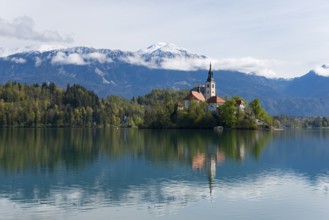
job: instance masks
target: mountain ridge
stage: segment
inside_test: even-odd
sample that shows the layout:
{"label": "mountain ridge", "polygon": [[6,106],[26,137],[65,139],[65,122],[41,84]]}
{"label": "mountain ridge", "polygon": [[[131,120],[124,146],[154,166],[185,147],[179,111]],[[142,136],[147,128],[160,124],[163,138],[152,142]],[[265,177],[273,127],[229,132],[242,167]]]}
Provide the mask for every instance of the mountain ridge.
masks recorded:
{"label": "mountain ridge", "polygon": [[[185,49],[177,47],[173,44],[160,43],[153,45],[147,49],[134,52],[118,50],[102,49],[97,49],[90,47],[63,48],[44,51],[35,51],[21,52],[4,57],[0,57],[0,82],[15,81],[27,83],[55,82],[59,86],[64,87],[68,84],[80,84],[104,97],[110,95],[118,95],[128,98],[145,94],[156,88],[190,89],[196,84],[203,84],[206,79],[208,66],[212,60],[206,56],[190,53]],[[282,114],[301,116],[320,116],[329,115],[329,105],[325,101],[329,96],[329,77],[319,75],[314,70],[302,76],[289,79],[275,79],[239,71],[213,70],[218,90],[218,95],[225,97],[239,95],[249,101],[255,98],[260,98],[265,109],[271,114],[277,115]]]}

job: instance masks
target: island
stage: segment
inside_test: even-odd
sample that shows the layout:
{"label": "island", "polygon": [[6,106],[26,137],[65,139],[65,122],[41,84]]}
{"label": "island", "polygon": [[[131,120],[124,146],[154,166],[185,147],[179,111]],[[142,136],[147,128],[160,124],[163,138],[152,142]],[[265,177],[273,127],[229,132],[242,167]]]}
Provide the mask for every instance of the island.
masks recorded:
{"label": "island", "polygon": [[0,127],[114,127],[131,127],[146,128],[169,129],[173,128],[182,129],[196,129],[213,128],[219,126],[232,129],[252,129],[263,128],[270,129],[273,125],[273,120],[262,107],[258,98],[249,103],[238,95],[230,98],[217,96],[215,83],[210,66],[205,86],[197,85],[190,90],[160,89],[154,89],[149,93],[143,96],[133,97],[129,99],[113,95],[103,98],[77,84],[69,85],[64,89],[57,86],[53,83],[34,84],[30,85],[17,82],[10,82],[0,85]]}

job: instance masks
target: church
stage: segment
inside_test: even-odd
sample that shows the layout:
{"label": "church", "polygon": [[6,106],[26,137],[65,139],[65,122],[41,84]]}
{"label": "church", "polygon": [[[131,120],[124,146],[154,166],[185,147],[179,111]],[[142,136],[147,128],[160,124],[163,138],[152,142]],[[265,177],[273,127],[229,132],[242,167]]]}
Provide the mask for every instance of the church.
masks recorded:
{"label": "church", "polygon": [[192,101],[201,102],[207,102],[207,106],[206,110],[212,112],[219,114],[218,113],[218,108],[219,106],[224,104],[225,100],[217,95],[216,88],[216,84],[215,82],[211,64],[210,65],[207,80],[206,79],[205,85],[197,85],[189,91],[189,93],[184,99],[184,104],[182,108],[188,109]]}

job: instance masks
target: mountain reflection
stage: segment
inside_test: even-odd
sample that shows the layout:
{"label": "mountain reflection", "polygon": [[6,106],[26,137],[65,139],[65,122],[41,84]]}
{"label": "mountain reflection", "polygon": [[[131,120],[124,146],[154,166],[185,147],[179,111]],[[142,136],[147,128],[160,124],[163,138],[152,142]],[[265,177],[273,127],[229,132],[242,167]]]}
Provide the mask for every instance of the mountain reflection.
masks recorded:
{"label": "mountain reflection", "polygon": [[145,204],[158,207],[182,207],[191,202],[218,196],[218,191],[223,197],[236,198],[241,194],[247,198],[268,193],[266,187],[277,189],[276,183],[294,181],[303,186],[308,185],[309,178],[316,189],[328,192],[328,173],[327,160],[329,153],[327,145],[329,138],[328,131],[317,131],[283,132],[275,133],[263,131],[226,131],[219,133],[209,130],[148,130],[126,129],[2,129],[0,133],[0,198],[3,198],[2,204],[31,204],[32,206],[47,205],[53,208],[56,213],[59,207],[69,211],[73,207],[88,209],[97,206],[122,206],[132,204]]}
{"label": "mountain reflection", "polygon": [[272,133],[264,132],[249,131],[239,132],[229,132],[221,134],[216,133],[210,130],[191,131],[173,130],[168,131],[156,130],[147,130],[125,129],[116,130],[96,129],[4,129],[0,131],[0,168],[10,172],[19,172],[30,168],[50,171],[53,171],[56,166],[63,165],[68,169],[78,169],[88,165],[100,157],[117,158],[129,155],[135,158],[145,159],[156,165],[177,163],[186,164],[190,164],[194,169],[199,169],[203,168],[207,161],[213,159],[218,163],[226,159],[243,160],[248,154],[255,158],[259,158],[262,150],[272,137]]}
{"label": "mountain reflection", "polygon": [[[157,130],[113,129],[4,129],[0,133],[0,176],[5,177],[0,185],[0,190],[5,192],[9,189],[14,191],[9,193],[25,199],[33,199],[38,191],[37,197],[46,198],[50,195],[53,188],[76,186],[80,189],[89,189],[86,197],[100,193],[114,201],[120,201],[125,198],[130,187],[150,186],[150,181],[157,183],[152,186],[158,186],[162,180],[173,182],[177,181],[208,182],[211,192],[213,183],[216,177],[216,167],[226,160],[238,161],[245,159],[249,154],[253,158],[258,158],[262,149],[271,138],[271,133],[250,131],[240,132],[216,133],[211,130],[192,131],[188,130],[171,130],[167,131]],[[159,194],[156,187],[155,192],[145,192],[143,200],[148,200],[156,194],[161,201],[167,200]],[[150,191],[153,187],[148,187]],[[19,190],[18,194],[15,190]]]}

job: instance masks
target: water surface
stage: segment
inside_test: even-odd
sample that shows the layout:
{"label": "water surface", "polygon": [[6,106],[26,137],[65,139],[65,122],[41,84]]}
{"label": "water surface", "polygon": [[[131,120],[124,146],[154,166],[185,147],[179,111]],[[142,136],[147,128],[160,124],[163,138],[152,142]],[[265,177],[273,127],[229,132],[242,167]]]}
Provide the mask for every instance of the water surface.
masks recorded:
{"label": "water surface", "polygon": [[219,133],[209,130],[176,130],[98,129],[1,129],[0,134],[0,217],[6,219],[185,219],[215,218],[228,219],[329,219],[329,130],[293,130],[273,132],[263,131],[226,131]]}

